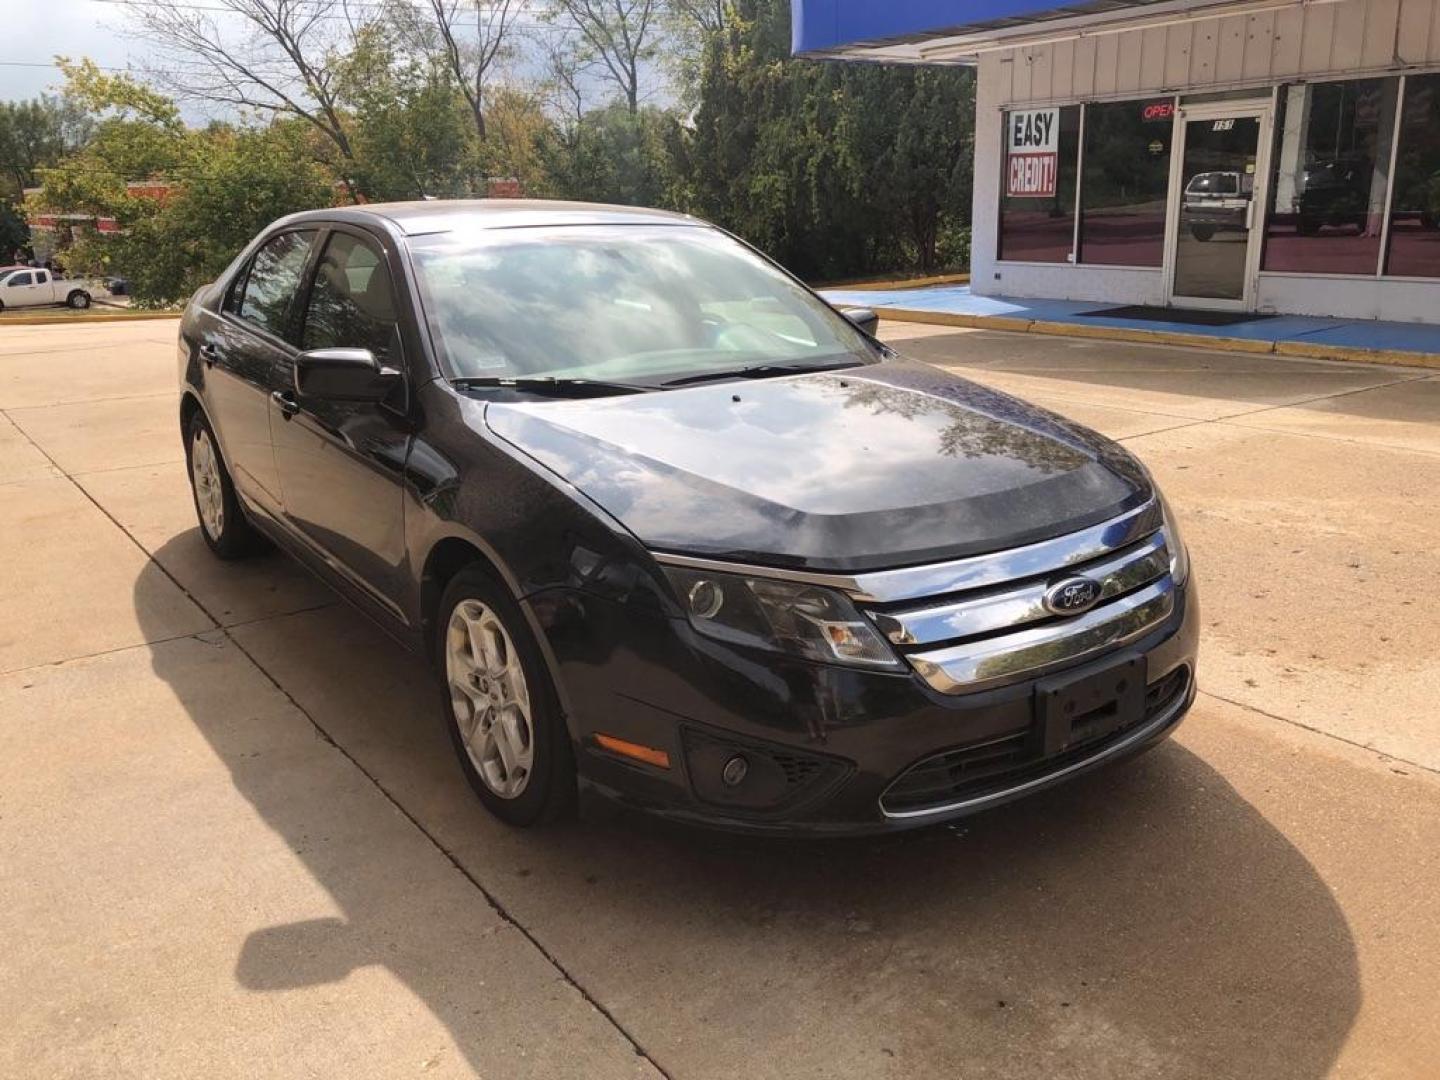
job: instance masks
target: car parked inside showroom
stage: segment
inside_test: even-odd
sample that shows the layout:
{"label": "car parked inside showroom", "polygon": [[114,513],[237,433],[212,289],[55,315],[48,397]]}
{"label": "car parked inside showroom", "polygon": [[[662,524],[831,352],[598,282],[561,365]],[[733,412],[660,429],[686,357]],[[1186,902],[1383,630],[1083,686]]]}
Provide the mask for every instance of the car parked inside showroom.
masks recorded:
{"label": "car parked inside showroom", "polygon": [[1173,731],[1194,698],[1198,607],[1184,543],[1152,476],[1120,445],[1050,412],[899,355],[872,337],[873,313],[839,312],[774,263],[724,231],[687,216],[633,208],[507,200],[371,205],[305,212],[273,223],[188,304],[179,335],[180,421],[203,538],[222,559],[246,555],[270,541],[305,564],[405,646],[431,658],[443,716],[465,775],[487,808],[510,824],[529,825],[569,810],[581,786],[674,819],[760,832],[867,833],[943,822],[1027,795],[1150,747]]}

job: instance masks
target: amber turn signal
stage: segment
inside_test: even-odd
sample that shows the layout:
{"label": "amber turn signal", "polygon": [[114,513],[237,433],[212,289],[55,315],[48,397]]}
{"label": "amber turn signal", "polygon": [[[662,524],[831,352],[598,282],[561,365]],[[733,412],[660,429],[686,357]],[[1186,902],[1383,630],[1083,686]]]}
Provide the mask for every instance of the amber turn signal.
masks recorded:
{"label": "amber turn signal", "polygon": [[594,737],[596,744],[606,750],[656,767],[668,769],[670,765],[669,755],[665,751],[631,742],[598,732]]}

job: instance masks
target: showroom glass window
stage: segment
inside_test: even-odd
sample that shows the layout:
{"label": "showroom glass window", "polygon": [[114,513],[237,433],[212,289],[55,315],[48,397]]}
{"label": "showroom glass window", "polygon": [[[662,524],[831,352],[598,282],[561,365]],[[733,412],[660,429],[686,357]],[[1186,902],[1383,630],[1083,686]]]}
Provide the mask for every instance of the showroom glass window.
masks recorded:
{"label": "showroom glass window", "polygon": [[1003,113],[1003,148],[998,256],[1001,260],[1068,263],[1073,252],[1076,173],[1080,109],[1079,105],[1035,110],[1016,110]]}
{"label": "showroom glass window", "polygon": [[1419,277],[1440,277],[1440,73],[1407,77],[1402,111],[1390,227],[1389,251],[1385,273],[1396,276]]}
{"label": "showroom glass window", "polygon": [[1282,89],[1276,125],[1270,211],[1266,229],[1263,270],[1292,272],[1375,275],[1379,254],[1399,80],[1388,78],[1290,85]]}
{"label": "showroom glass window", "polygon": [[1078,262],[1089,264],[1158,267],[1163,263],[1171,142],[1175,104],[1173,98],[1154,99],[1087,105],[1084,122],[1084,152],[1082,159],[1080,246]]}
{"label": "showroom glass window", "polygon": [[361,348],[370,350],[382,364],[398,362],[399,352],[395,297],[388,268],[377,249],[350,234],[337,232],[330,237],[320,261],[311,291],[302,334],[302,348],[308,350],[326,348]]}

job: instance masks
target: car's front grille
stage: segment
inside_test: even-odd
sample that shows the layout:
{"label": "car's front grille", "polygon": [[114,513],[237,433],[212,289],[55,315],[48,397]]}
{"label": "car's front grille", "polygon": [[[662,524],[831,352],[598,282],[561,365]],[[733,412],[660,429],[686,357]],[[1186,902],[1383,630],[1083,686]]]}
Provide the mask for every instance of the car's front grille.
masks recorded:
{"label": "car's front grille", "polygon": [[1132,722],[1090,741],[1074,744],[1061,753],[1047,757],[1038,754],[1037,743],[1029,729],[1020,730],[1003,737],[968,745],[925,759],[905,771],[887,789],[881,799],[882,809],[891,816],[903,816],[977,800],[1021,786],[1099,755],[1130,736],[1137,729],[1169,712],[1185,697],[1189,686],[1189,668],[1181,666],[1147,687],[1144,712]]}
{"label": "car's front grille", "polygon": [[[857,578],[858,601],[874,623],[924,680],[941,693],[956,694],[993,687],[1071,664],[1132,640],[1167,618],[1173,610],[1175,585],[1170,576],[1170,540],[1156,501],[1097,527],[1030,546],[933,566],[878,573]],[[1077,581],[1092,594],[1076,615],[1061,613],[1053,605],[1055,589]]]}

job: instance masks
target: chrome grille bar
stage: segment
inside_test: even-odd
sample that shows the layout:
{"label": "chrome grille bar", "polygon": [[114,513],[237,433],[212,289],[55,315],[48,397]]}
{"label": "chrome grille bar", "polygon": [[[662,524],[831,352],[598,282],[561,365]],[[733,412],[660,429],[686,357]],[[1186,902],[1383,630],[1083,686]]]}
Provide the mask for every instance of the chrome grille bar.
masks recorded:
{"label": "chrome grille bar", "polygon": [[861,598],[880,602],[903,601],[978,588],[1064,570],[1111,553],[1162,527],[1162,515],[1158,500],[1153,499],[1141,507],[1096,526],[1037,543],[1000,552],[929,565],[858,575],[855,579]]}
{"label": "chrome grille bar", "polygon": [[[1053,616],[1043,602],[1050,580],[1041,580],[1013,589],[959,598],[948,602],[895,612],[871,612],[871,618],[892,643],[903,646],[927,644],[1007,630]],[[1163,530],[1116,557],[1077,571],[1101,584],[1099,603],[1128,593],[1162,576],[1169,566],[1169,552]]]}
{"label": "chrome grille bar", "polygon": [[1095,526],[1022,547],[938,563],[851,575],[756,566],[668,552],[655,552],[655,558],[663,564],[808,583],[836,589],[859,601],[878,603],[902,602],[995,585],[1063,570],[1108,555],[1158,530],[1163,523],[1159,499],[1151,499],[1140,507]]}
{"label": "chrome grille bar", "polygon": [[1072,618],[978,641],[907,656],[916,671],[937,691],[952,694],[978,690],[1042,673],[1137,638],[1170,615],[1174,607],[1174,581],[1167,572],[1161,579],[1133,593]]}

